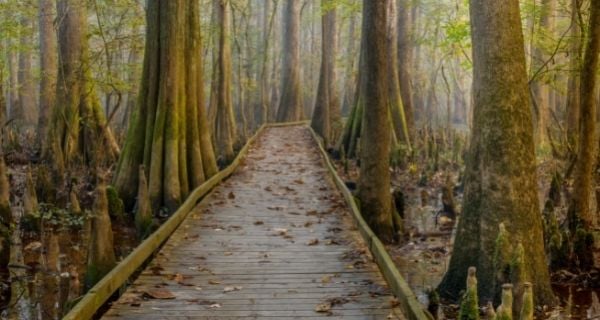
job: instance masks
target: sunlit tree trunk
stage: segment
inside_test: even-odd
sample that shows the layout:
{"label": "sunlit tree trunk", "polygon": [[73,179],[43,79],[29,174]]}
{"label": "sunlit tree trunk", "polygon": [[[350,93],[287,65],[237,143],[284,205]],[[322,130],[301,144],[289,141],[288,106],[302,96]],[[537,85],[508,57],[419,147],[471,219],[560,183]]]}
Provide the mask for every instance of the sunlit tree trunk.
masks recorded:
{"label": "sunlit tree trunk", "polygon": [[124,149],[118,165],[113,183],[128,207],[132,207],[137,194],[139,177],[139,166],[143,164],[147,170],[149,195],[154,212],[165,206],[171,213],[178,207],[190,191],[217,172],[216,162],[210,139],[208,124],[204,108],[202,69],[202,55],[200,43],[200,10],[198,1],[190,0],[175,0],[171,1],[151,0],[147,4],[147,16],[146,45],[143,72],[138,102],[133,114]]}
{"label": "sunlit tree trunk", "polygon": [[392,242],[395,236],[391,204],[389,159],[391,140],[391,132],[389,114],[389,98],[388,85],[390,68],[387,41],[386,37],[388,25],[388,8],[389,0],[374,1],[363,0],[363,44],[364,62],[362,71],[364,82],[364,114],[362,130],[360,160],[361,158],[360,174],[358,186],[358,194],[360,201],[360,208],[363,215],[376,234],[385,242]]}
{"label": "sunlit tree trunk", "polygon": [[41,77],[40,85],[39,104],[38,135],[41,142],[46,137],[50,118],[56,99],[56,79],[58,70],[57,49],[57,36],[54,27],[54,21],[56,17],[56,9],[54,0],[39,0],[39,21],[40,61]]}
{"label": "sunlit tree trunk", "polygon": [[[453,252],[448,271],[438,289],[442,296],[453,299],[459,299],[460,292],[464,290],[467,271],[470,266],[476,266],[478,275],[480,301],[497,300],[502,282],[517,279],[533,282],[537,305],[550,305],[554,303],[544,248],[542,220],[537,192],[536,163],[534,150],[533,125],[527,79],[524,44],[518,0],[498,1],[470,1],[470,11],[473,47],[473,85],[474,107],[473,126],[469,154],[466,161],[464,209],[459,223]],[[513,262],[519,248],[524,248],[523,260],[518,267],[523,271],[506,278],[498,276],[507,265],[514,266]],[[509,247],[498,248],[497,243],[501,222],[506,227],[505,240]],[[514,283],[518,293],[523,283]]]}
{"label": "sunlit tree trunk", "polygon": [[300,10],[301,0],[287,0],[285,4],[283,43],[282,79],[281,88],[281,96],[277,113],[277,122],[297,121],[304,117],[300,78],[300,48],[299,44],[300,38]]}

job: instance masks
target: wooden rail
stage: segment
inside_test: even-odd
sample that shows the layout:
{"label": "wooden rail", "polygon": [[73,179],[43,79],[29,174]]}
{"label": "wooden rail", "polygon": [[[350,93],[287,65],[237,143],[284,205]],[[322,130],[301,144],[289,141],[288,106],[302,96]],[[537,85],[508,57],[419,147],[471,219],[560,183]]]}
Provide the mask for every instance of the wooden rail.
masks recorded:
{"label": "wooden rail", "polygon": [[328,155],[321,144],[318,136],[311,127],[310,129],[311,133],[319,148],[322,157],[336,185],[342,193],[346,201],[350,208],[360,233],[367,245],[386,281],[389,285],[391,290],[400,302],[404,314],[411,320],[430,320],[434,318],[418,301],[415,295],[397,268],[391,257],[383,244],[368,225],[362,216],[352,194],[343,181],[339,176]]}

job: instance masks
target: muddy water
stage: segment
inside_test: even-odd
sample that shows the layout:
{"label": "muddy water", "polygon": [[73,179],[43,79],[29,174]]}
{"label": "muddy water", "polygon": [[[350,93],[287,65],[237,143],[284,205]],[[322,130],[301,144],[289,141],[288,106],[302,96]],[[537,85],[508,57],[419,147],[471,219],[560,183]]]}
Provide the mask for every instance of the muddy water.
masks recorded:
{"label": "muddy water", "polygon": [[[8,270],[0,270],[1,281],[0,286],[1,294],[0,298],[1,318],[6,319],[32,320],[36,319],[60,319],[85,292],[84,283],[88,239],[82,235],[82,230],[68,229],[54,232],[46,231],[42,237],[35,233],[14,232],[11,247],[11,261]],[[114,225],[113,229],[116,257],[122,259],[134,249],[137,243],[133,229],[120,225]]]}

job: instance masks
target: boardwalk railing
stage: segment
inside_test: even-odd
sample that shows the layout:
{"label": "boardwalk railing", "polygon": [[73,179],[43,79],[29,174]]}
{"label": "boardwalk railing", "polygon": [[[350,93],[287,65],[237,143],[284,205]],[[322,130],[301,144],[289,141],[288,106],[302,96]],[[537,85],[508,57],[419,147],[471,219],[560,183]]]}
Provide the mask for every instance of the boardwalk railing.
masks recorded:
{"label": "boardwalk railing", "polygon": [[405,316],[411,320],[430,320],[434,317],[427,311],[423,307],[418,301],[414,293],[399,271],[385,247],[366,222],[362,216],[352,194],[338,174],[322,145],[319,138],[315,132],[310,128],[311,133],[319,148],[322,157],[336,185],[343,195],[349,207],[361,235],[365,241],[373,257],[390,288],[399,301]]}

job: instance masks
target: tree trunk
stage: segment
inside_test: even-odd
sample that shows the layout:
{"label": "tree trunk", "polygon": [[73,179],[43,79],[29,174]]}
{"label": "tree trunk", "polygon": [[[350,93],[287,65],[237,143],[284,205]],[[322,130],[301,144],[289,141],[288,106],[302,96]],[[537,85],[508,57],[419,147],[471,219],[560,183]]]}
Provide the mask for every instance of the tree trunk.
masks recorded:
{"label": "tree trunk", "polygon": [[401,94],[400,80],[398,66],[399,39],[398,32],[397,4],[390,0],[388,9],[389,15],[387,40],[388,46],[388,53],[389,65],[391,69],[389,73],[389,80],[388,85],[389,95],[390,113],[393,125],[394,132],[397,139],[402,141],[410,150],[411,144],[403,102]]}
{"label": "tree trunk", "polygon": [[232,94],[232,78],[231,43],[230,5],[228,0],[214,0],[218,2],[216,5],[218,9],[217,14],[217,19],[219,34],[219,53],[218,58],[217,103],[215,125],[215,139],[219,157],[224,163],[228,163],[235,157],[233,147],[236,142],[237,132],[233,109]]}
{"label": "tree trunk", "polygon": [[59,28],[59,72],[57,84],[56,108],[53,107],[49,132],[48,145],[42,149],[46,151],[44,157],[52,162],[57,176],[62,176],[66,168],[75,162],[79,162],[90,165],[98,165],[117,157],[120,151],[110,130],[107,126],[105,117],[93,83],[90,67],[90,59],[87,41],[87,17],[85,5],[76,0],[58,0],[57,9],[60,23]]}
{"label": "tree trunk", "polygon": [[18,126],[28,130],[32,130],[37,123],[38,117],[35,96],[35,88],[32,69],[32,49],[30,47],[32,40],[33,24],[30,18],[25,15],[21,19],[21,33],[20,42],[21,50],[19,56],[19,68],[18,75],[19,87],[18,91],[19,97],[19,102],[18,107],[11,116],[16,122]]}
{"label": "tree trunk", "polygon": [[320,75],[316,99],[312,117],[311,126],[319,136],[323,137],[324,146],[328,147],[332,141],[331,139],[333,116],[333,107],[331,97],[334,93],[335,89],[334,82],[331,78],[334,72],[335,48],[335,36],[336,13],[335,8],[329,8],[331,0],[322,0],[321,4],[322,10],[322,55]]}
{"label": "tree trunk", "polygon": [[54,27],[54,22],[56,15],[56,8],[54,0],[39,0],[39,19],[40,63],[41,73],[40,92],[38,128],[38,137],[42,142],[47,135],[48,128],[50,117],[56,101],[56,79],[58,70],[57,49],[57,36]]}
{"label": "tree trunk", "polygon": [[138,189],[139,175],[139,166],[143,164],[147,169],[149,195],[153,210],[157,211],[162,207],[166,207],[171,212],[175,211],[190,190],[196,187],[217,172],[216,162],[211,143],[208,124],[204,107],[202,72],[202,56],[200,38],[200,11],[198,2],[190,0],[175,0],[171,1],[149,0],[147,7],[147,24],[145,58],[138,102],[133,114],[124,149],[118,165],[113,183],[129,209],[133,206]]}
{"label": "tree trunk", "polygon": [[400,92],[408,130],[409,140],[412,141],[415,129],[412,91],[411,82],[413,63],[413,35],[411,29],[411,5],[409,0],[398,0],[398,65],[397,63],[400,85]]}
{"label": "tree trunk", "polygon": [[[459,299],[460,290],[464,290],[465,277],[470,266],[475,266],[478,272],[480,301],[498,300],[501,282],[507,279],[498,277],[498,270],[508,263],[495,251],[501,223],[505,224],[508,245],[512,247],[513,252],[499,251],[505,255],[511,256],[516,250],[515,244],[521,242],[525,250],[522,271],[534,285],[538,305],[553,305],[554,301],[546,261],[542,231],[542,219],[538,201],[532,118],[528,91],[524,44],[518,0],[501,1],[487,0],[470,2],[470,12],[472,32],[474,77],[473,82],[474,110],[473,126],[469,154],[466,164],[464,209],[458,227],[453,253],[448,270],[439,288],[440,294],[446,298]],[[517,283],[517,290],[523,284]]]}
{"label": "tree trunk", "polygon": [[[547,134],[547,128],[549,119],[550,97],[550,88],[547,83],[543,78],[539,77],[531,83],[531,87],[533,103],[534,125],[535,139],[538,146],[542,146],[546,145],[548,139]],[[538,26],[537,36],[545,39],[546,34],[551,32],[555,4],[554,0],[542,0],[540,12],[540,20]],[[532,60],[531,64],[533,68],[533,72],[537,71],[539,67],[543,65],[548,58],[543,49],[538,46],[534,46]]]}
{"label": "tree trunk", "polygon": [[393,242],[395,235],[392,214],[392,202],[390,190],[389,154],[390,154],[391,135],[388,102],[389,97],[388,86],[390,65],[386,37],[388,22],[388,0],[377,1],[363,0],[363,21],[364,69],[362,69],[364,82],[364,111],[361,144],[361,157],[360,176],[358,186],[361,212],[375,233],[385,242]]}
{"label": "tree trunk", "polygon": [[302,99],[300,77],[300,49],[299,45],[300,31],[300,0],[288,0],[285,5],[283,43],[282,81],[281,86],[281,96],[277,113],[277,121],[281,122],[298,121],[304,117]]}
{"label": "tree trunk", "polygon": [[580,16],[580,11],[582,0],[571,0],[571,26],[570,24],[571,40],[569,50],[570,59],[569,66],[570,71],[569,75],[567,95],[567,128],[568,142],[572,145],[574,152],[577,152],[577,139],[580,129],[580,77],[582,45],[582,34]]}
{"label": "tree trunk", "polygon": [[569,221],[571,233],[575,235],[575,258],[579,263],[578,267],[587,270],[594,268],[593,245],[585,242],[591,237],[590,233],[597,225],[597,218],[594,199],[595,192],[594,185],[598,141],[596,133],[596,126],[597,110],[596,101],[598,57],[600,48],[600,2],[592,0],[590,10],[590,18],[589,29],[580,81],[580,110],[581,128],[579,136],[579,143],[576,172],[575,170],[573,197],[569,213],[570,217]]}

